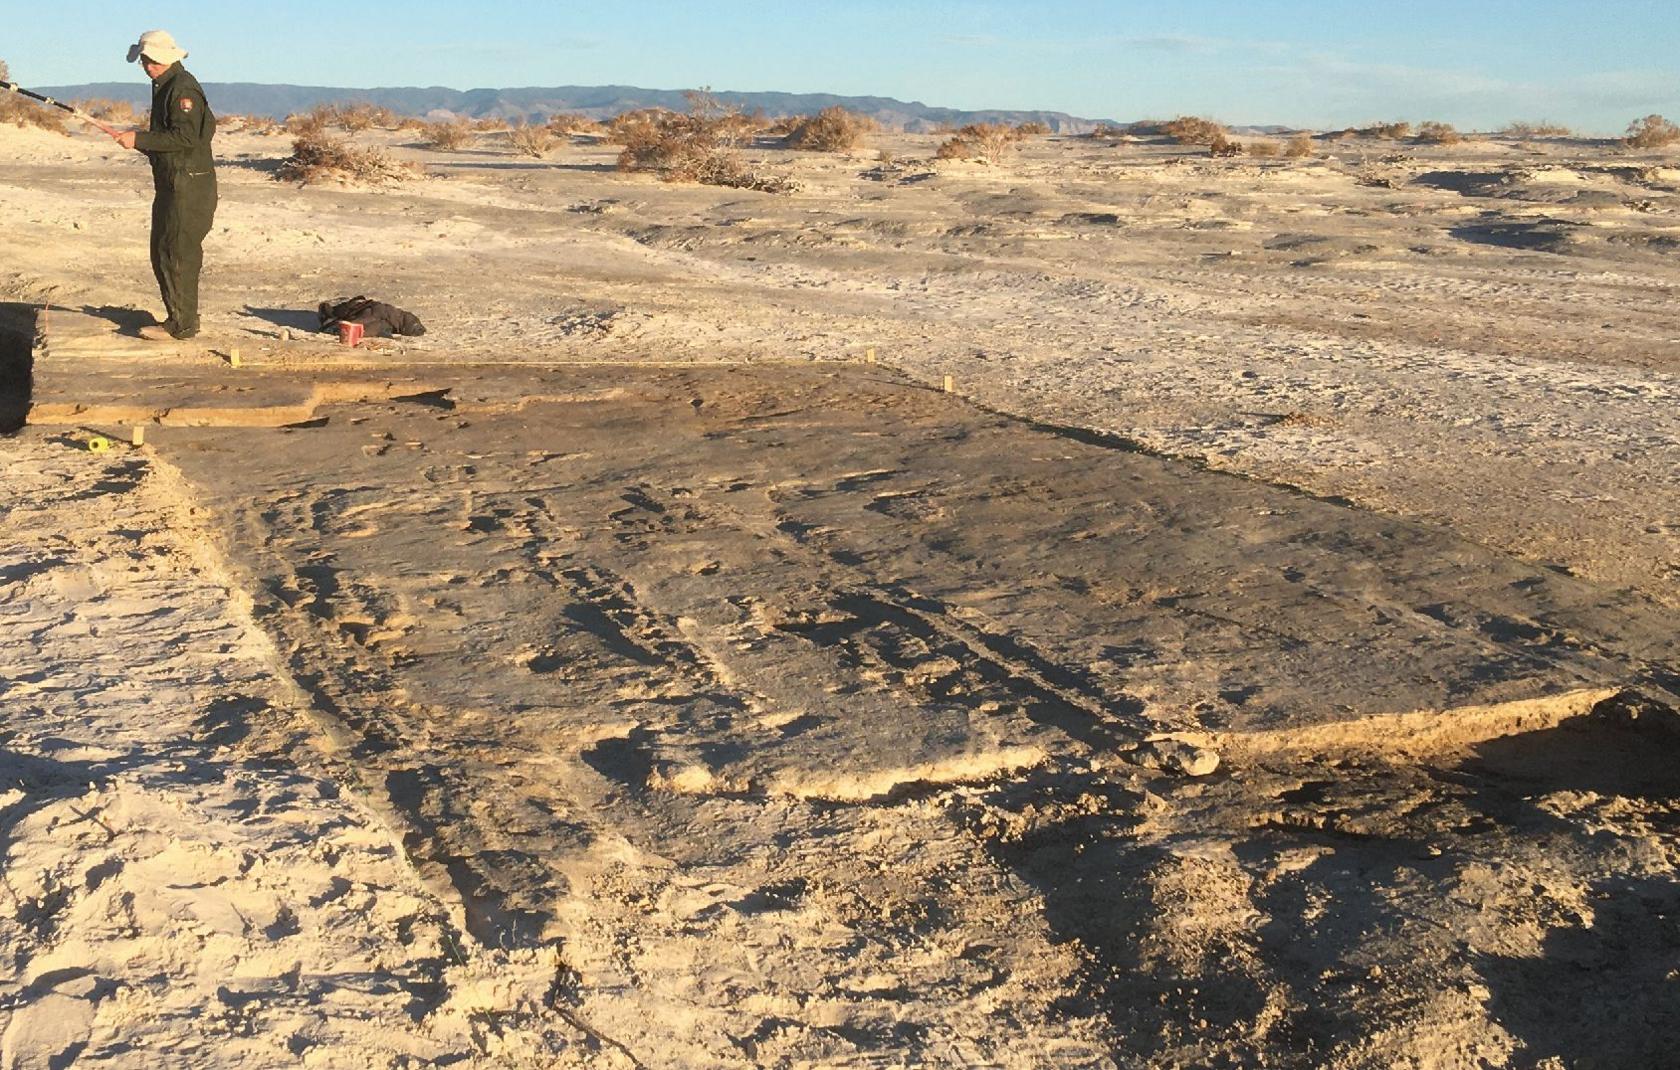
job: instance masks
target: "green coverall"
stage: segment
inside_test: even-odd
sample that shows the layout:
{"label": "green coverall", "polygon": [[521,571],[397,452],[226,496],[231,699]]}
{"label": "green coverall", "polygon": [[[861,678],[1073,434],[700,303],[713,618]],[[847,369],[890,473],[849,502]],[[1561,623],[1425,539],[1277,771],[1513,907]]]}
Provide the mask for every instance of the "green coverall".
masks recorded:
{"label": "green coverall", "polygon": [[199,281],[203,260],[202,244],[211,229],[218,200],[211,144],[216,124],[199,81],[176,62],[155,80],[149,130],[136,134],[135,147],[150,158],[155,190],[151,235],[151,259],[168,317],[164,326],[177,338],[191,337],[199,331]]}

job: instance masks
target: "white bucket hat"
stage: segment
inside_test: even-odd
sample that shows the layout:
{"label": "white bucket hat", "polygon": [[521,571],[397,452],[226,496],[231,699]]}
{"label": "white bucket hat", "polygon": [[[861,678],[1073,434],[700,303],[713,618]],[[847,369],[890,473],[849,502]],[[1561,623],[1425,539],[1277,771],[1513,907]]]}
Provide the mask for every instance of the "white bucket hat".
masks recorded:
{"label": "white bucket hat", "polygon": [[179,47],[171,34],[162,30],[151,30],[142,34],[138,42],[130,47],[128,54],[128,62],[132,63],[143,57],[157,63],[171,65],[187,57],[188,53]]}

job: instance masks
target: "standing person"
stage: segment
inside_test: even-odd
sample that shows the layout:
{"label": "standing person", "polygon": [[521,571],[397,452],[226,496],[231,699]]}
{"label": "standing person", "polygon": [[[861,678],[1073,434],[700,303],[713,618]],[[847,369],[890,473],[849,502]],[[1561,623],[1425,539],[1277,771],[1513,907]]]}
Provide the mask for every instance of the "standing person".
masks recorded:
{"label": "standing person", "polygon": [[154,85],[148,131],[124,131],[114,136],[121,146],[144,153],[150,158],[155,188],[151,233],[151,259],[166,311],[166,319],[160,324],[141,329],[141,337],[157,341],[190,339],[198,334],[200,325],[198,296],[203,257],[202,243],[211,229],[218,200],[211,145],[216,124],[199,81],[180,64],[187,54],[167,31],[153,30],[145,33],[128,51],[128,62],[139,61]]}

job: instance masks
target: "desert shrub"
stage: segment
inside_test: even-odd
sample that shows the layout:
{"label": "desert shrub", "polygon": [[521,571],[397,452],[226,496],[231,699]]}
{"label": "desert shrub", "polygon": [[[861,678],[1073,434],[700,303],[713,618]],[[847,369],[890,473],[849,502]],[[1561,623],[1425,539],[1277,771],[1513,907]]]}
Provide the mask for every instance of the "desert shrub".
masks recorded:
{"label": "desert shrub", "polygon": [[796,131],[810,123],[816,117],[806,114],[784,115],[770,120],[765,130],[767,136],[786,140]]}
{"label": "desert shrub", "polygon": [[1007,153],[1016,147],[1022,138],[1015,127],[996,123],[980,123],[961,127],[954,136],[940,145],[936,152],[936,159],[979,159],[991,164],[999,164]]}
{"label": "desert shrub", "polygon": [[1255,157],[1270,158],[1279,156],[1282,148],[1274,141],[1256,141],[1248,144],[1245,149],[1249,155]]}
{"label": "desert shrub", "polygon": [[1393,121],[1395,122],[1379,123],[1352,130],[1355,135],[1388,140],[1402,140],[1412,135],[1413,128],[1411,123],[1406,121]]}
{"label": "desert shrub", "polygon": [[[8,123],[21,127],[33,126],[61,133],[68,134],[63,112],[37,104],[23,97],[7,92],[0,92],[0,123]],[[9,71],[4,61],[0,59],[0,80],[10,80]]]}
{"label": "desert shrub", "polygon": [[353,134],[376,127],[388,129],[395,128],[401,120],[391,109],[363,102],[339,106],[334,111],[334,120],[345,132]]}
{"label": "desert shrub", "polygon": [[1291,138],[1284,149],[1284,155],[1289,158],[1306,158],[1314,155],[1314,149],[1313,140],[1309,134],[1301,133]]}
{"label": "desert shrub", "polygon": [[1161,133],[1180,144],[1212,145],[1216,138],[1223,138],[1226,133],[1224,126],[1207,118],[1191,116],[1182,116],[1160,126]]}
{"label": "desert shrub", "polygon": [[306,112],[288,115],[282,123],[286,131],[300,137],[310,137],[324,133],[328,126],[336,122],[338,110],[331,105],[321,104]]}
{"label": "desert shrub", "polygon": [[1244,145],[1240,142],[1230,140],[1223,131],[1217,133],[1209,144],[1210,155],[1214,157],[1234,157],[1243,155],[1245,151]]}
{"label": "desert shrub", "polygon": [[553,148],[556,140],[556,134],[550,126],[533,124],[523,121],[514,125],[509,132],[510,143],[518,155],[540,158]]}
{"label": "desert shrub", "polygon": [[137,118],[134,106],[130,102],[107,99],[91,99],[73,102],[76,107],[97,119],[112,125],[127,125],[134,124]]}
{"label": "desert shrub", "polygon": [[476,120],[471,123],[471,129],[475,132],[493,133],[507,131],[510,127],[510,123],[505,119],[497,117],[487,117]]}
{"label": "desert shrub", "polygon": [[0,123],[9,123],[18,127],[34,127],[65,134],[69,133],[64,117],[65,113],[8,93],[0,94]]}
{"label": "desert shrub", "polygon": [[1168,136],[1167,131],[1169,121],[1149,119],[1135,121],[1117,129],[1111,129],[1115,136],[1124,134],[1139,137],[1163,137]]}
{"label": "desert shrub", "polygon": [[285,181],[296,181],[301,184],[329,180],[376,185],[392,184],[416,177],[420,172],[415,165],[397,161],[382,149],[354,147],[323,132],[298,136],[293,142],[293,155],[287,159],[276,173],[276,178]]}
{"label": "desert shrub", "polygon": [[1574,136],[1571,127],[1546,121],[1532,123],[1519,121],[1510,123],[1499,132],[1504,136],[1525,139],[1534,138],[1567,137]]}
{"label": "desert shrub", "polygon": [[1015,128],[1017,135],[1021,138],[1050,135],[1052,131],[1048,125],[1039,121],[1029,121],[1018,124]]}
{"label": "desert shrub", "polygon": [[0,113],[0,121],[9,121],[19,127],[34,127],[49,131],[68,135],[70,132],[63,112],[43,105],[37,105],[26,100],[16,101],[9,114]]}
{"label": "desert shrub", "polygon": [[1666,147],[1680,140],[1680,126],[1657,114],[1653,114],[1635,121],[1629,125],[1624,141],[1628,147],[1645,149]]}
{"label": "desert shrub", "polygon": [[557,136],[570,136],[580,134],[588,134],[597,135],[605,133],[606,128],[599,122],[577,113],[557,113],[550,116],[547,121],[548,128]]}
{"label": "desert shrub", "polygon": [[1122,131],[1106,124],[1099,124],[1083,136],[1092,139],[1111,139],[1121,136]]}
{"label": "desert shrub", "polygon": [[734,108],[723,108],[721,106],[717,120],[719,130],[738,143],[747,143],[770,127],[771,123],[760,110],[750,114],[745,114]]}
{"label": "desert shrub", "polygon": [[940,144],[936,150],[935,155],[936,159],[945,160],[968,160],[974,158],[975,154],[974,147],[967,141],[959,137],[952,137]]}
{"label": "desert shrub", "polygon": [[271,136],[282,131],[282,125],[271,117],[233,114],[218,116],[218,126],[258,135]]}
{"label": "desert shrub", "polygon": [[606,125],[609,143],[628,146],[632,141],[642,140],[652,131],[672,120],[678,114],[662,108],[649,108],[622,113],[610,120]]}
{"label": "desert shrub", "polygon": [[439,151],[457,151],[471,140],[474,128],[464,118],[423,124],[419,131],[424,144]]}
{"label": "desert shrub", "polygon": [[853,150],[859,146],[865,134],[877,129],[877,124],[870,117],[848,111],[842,107],[834,106],[823,110],[814,116],[804,117],[795,122],[783,137],[788,147],[801,150],[825,152],[841,152]]}
{"label": "desert shrub", "polygon": [[1419,125],[1415,138],[1417,142],[1427,144],[1441,144],[1446,145],[1457,144],[1463,141],[1462,136],[1453,125],[1441,122],[1429,121]]}
{"label": "desert shrub", "polygon": [[792,182],[771,176],[761,176],[749,170],[739,157],[738,146],[754,126],[752,119],[744,122],[738,112],[720,105],[707,91],[688,93],[690,111],[686,114],[651,108],[622,115],[609,124],[610,139],[623,146],[618,162],[621,171],[651,171],[670,182],[691,182],[772,192],[787,192],[796,188]]}
{"label": "desert shrub", "polygon": [[344,105],[335,109],[334,118],[335,124],[346,133],[353,134],[372,128],[374,124],[374,111],[371,105],[357,103]]}

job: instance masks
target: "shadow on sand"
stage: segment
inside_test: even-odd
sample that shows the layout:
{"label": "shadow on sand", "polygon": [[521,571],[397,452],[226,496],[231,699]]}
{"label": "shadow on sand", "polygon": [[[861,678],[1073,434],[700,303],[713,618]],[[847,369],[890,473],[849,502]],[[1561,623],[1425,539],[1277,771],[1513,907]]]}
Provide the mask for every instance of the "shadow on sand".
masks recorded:
{"label": "shadow on sand", "polygon": [[141,328],[157,324],[158,320],[152,313],[129,307],[84,305],[79,310],[82,314],[114,324],[118,329],[119,334],[137,337]]}
{"label": "shadow on sand", "polygon": [[312,333],[320,331],[320,320],[318,312],[313,309],[260,308],[247,305],[243,310],[244,315],[258,319],[275,326],[303,332]]}

